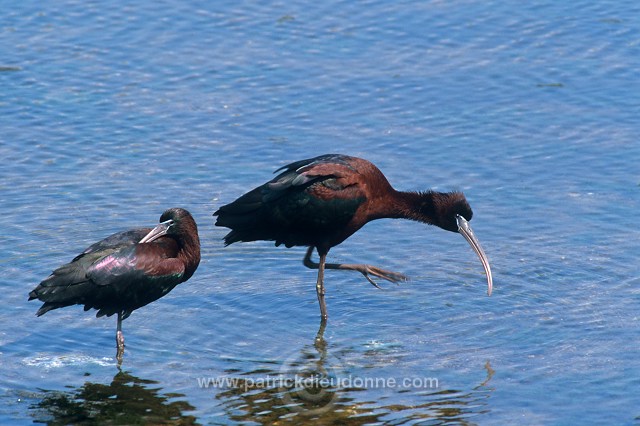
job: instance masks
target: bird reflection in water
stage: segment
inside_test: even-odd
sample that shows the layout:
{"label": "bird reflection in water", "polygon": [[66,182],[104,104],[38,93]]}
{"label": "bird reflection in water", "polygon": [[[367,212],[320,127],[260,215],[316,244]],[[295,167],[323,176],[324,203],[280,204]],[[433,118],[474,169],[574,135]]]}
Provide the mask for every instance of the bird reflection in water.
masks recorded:
{"label": "bird reflection in water", "polygon": [[326,425],[360,425],[386,422],[389,418],[440,423],[475,424],[472,420],[476,416],[490,411],[488,400],[493,390],[490,384],[494,372],[488,360],[484,366],[486,377],[469,391],[443,388],[417,390],[408,398],[412,402],[384,405],[384,400],[407,400],[397,395],[408,390],[386,390],[384,399],[362,401],[360,396],[363,388],[335,386],[306,386],[289,383],[285,386],[262,386],[248,377],[269,375],[286,378],[296,374],[302,378],[317,378],[323,383],[334,383],[330,381],[322,382],[322,378],[331,379],[337,376],[344,378],[349,372],[336,356],[331,355],[332,347],[324,338],[326,322],[322,322],[313,343],[305,345],[292,357],[282,362],[279,370],[265,369],[263,364],[254,371],[240,372],[236,370],[227,373],[243,376],[234,385],[215,395],[222,403],[229,419],[234,422],[248,422],[266,425],[277,424],[286,420],[287,424],[307,424],[311,421]]}
{"label": "bird reflection in water", "polygon": [[56,391],[46,391],[42,400],[31,406],[34,423],[61,424],[134,424],[193,425],[198,424],[195,417],[184,413],[195,410],[187,401],[175,399],[185,397],[181,394],[161,394],[156,381],[141,379],[123,371],[118,371],[110,384],[104,384],[88,382],[78,389],[70,392]]}

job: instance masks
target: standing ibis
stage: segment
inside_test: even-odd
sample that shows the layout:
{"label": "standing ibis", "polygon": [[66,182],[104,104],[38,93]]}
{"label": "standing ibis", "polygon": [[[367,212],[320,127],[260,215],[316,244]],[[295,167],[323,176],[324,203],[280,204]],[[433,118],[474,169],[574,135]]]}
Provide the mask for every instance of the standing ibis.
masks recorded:
{"label": "standing ibis", "polygon": [[[342,264],[326,263],[326,256],[331,248],[341,243],[369,221],[384,218],[398,218],[409,219],[437,226],[443,229],[462,234],[479,257],[484,267],[488,282],[488,295],[492,293],[492,276],[488,260],[468,222],[472,217],[472,211],[462,192],[403,192],[395,190],[376,166],[365,159],[335,154],[328,154],[291,163],[277,170],[282,172],[270,181],[252,190],[231,203],[221,207],[214,214],[217,218],[215,225],[232,229],[224,238],[225,244],[262,240],[275,241],[276,246],[283,244],[287,247],[308,246],[303,262],[306,267],[318,270],[316,289],[323,321],[327,318],[324,283],[324,269],[354,270],[362,273],[371,284],[378,287],[372,276],[394,282],[406,280],[404,275],[364,264]],[[311,260],[314,247],[319,253],[319,264]]]}
{"label": "standing ibis", "polygon": [[165,210],[160,219],[160,223],[154,228],[139,228],[116,233],[92,245],[70,262],[56,269],[29,294],[29,300],[38,299],[44,303],[35,315],[40,316],[51,310],[76,304],[84,305],[84,310],[97,309],[96,317],[117,315],[117,358],[121,359],[124,349],[124,337],[122,331],[122,323],[133,311],[162,297],[179,284],[189,279],[198,267],[200,260],[200,244],[196,224],[189,211],[179,208]]}

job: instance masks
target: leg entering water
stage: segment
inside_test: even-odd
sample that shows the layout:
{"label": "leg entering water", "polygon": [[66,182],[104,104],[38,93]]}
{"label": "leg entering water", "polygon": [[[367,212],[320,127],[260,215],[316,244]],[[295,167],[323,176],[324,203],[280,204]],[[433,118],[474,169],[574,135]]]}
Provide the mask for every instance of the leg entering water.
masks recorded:
{"label": "leg entering water", "polygon": [[117,330],[116,334],[117,352],[116,357],[120,363],[122,361],[122,357],[124,353],[124,336],[122,332],[122,312],[118,312],[117,317]]}

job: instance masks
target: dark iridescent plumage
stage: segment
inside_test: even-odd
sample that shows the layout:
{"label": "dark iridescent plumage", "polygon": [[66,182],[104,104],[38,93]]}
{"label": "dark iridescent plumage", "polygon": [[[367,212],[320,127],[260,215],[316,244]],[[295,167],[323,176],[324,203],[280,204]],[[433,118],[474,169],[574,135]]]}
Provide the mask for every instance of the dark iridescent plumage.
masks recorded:
{"label": "dark iridescent plumage", "polygon": [[[489,265],[467,222],[472,216],[472,211],[462,192],[403,192],[394,190],[385,177],[376,166],[364,159],[336,154],[330,154],[291,163],[277,170],[282,172],[273,179],[249,192],[215,212],[216,225],[232,229],[224,238],[226,246],[233,243],[261,240],[275,241],[276,245],[309,246],[304,262],[307,267],[319,269],[316,286],[323,320],[327,317],[324,296],[323,274],[325,268],[360,271],[372,284],[377,286],[370,276],[374,276],[394,282],[407,279],[403,275],[368,265],[352,264],[326,264],[325,259],[330,248],[339,244],[370,221],[383,218],[404,218],[431,224],[449,231],[462,233],[480,257],[487,273],[490,295],[492,283]],[[311,262],[311,255],[315,246],[320,257],[320,263]]]}
{"label": "dark iridescent plumage", "polygon": [[121,321],[126,318],[135,310],[160,298],[193,275],[200,261],[200,246],[196,223],[188,211],[177,207],[164,212],[160,219],[161,224],[154,228],[141,228],[116,233],[92,245],[70,262],[56,269],[29,294],[29,300],[38,299],[44,303],[37,312],[38,317],[50,310],[77,304],[84,305],[84,310],[97,309],[97,317],[118,314],[118,347],[121,354]]}

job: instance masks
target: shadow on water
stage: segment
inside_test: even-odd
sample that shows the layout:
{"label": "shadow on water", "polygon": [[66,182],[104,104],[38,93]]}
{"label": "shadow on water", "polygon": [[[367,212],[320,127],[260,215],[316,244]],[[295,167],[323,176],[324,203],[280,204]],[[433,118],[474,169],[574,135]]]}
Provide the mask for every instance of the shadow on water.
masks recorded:
{"label": "shadow on water", "polygon": [[[229,383],[228,388],[215,396],[221,401],[227,416],[232,421],[240,423],[250,422],[256,424],[307,424],[311,422],[324,425],[359,425],[375,423],[390,424],[418,423],[423,424],[474,424],[473,417],[490,412],[488,400],[494,389],[489,384],[495,372],[488,361],[485,365],[486,375],[485,379],[469,391],[436,388],[427,390],[417,390],[418,394],[410,398],[415,404],[382,404],[378,401],[358,401],[359,394],[375,384],[345,378],[352,377],[339,360],[330,354],[330,347],[324,338],[325,326],[323,322],[312,344],[305,345],[296,356],[283,361],[278,371],[263,368],[256,371],[244,373],[248,376],[262,375],[263,379],[239,378]],[[393,392],[410,392],[406,389]],[[227,371],[231,374],[238,371]]]}
{"label": "shadow on water", "polygon": [[110,384],[103,384],[87,382],[80,388],[74,391],[44,391],[44,398],[30,407],[34,423],[42,423],[51,425],[74,424],[94,425],[111,424],[147,424],[170,425],[193,425],[197,424],[194,416],[183,414],[195,408],[185,401],[177,401],[173,399],[185,397],[181,394],[160,394],[161,389],[153,386],[159,382],[141,379],[123,371],[118,371]]}

